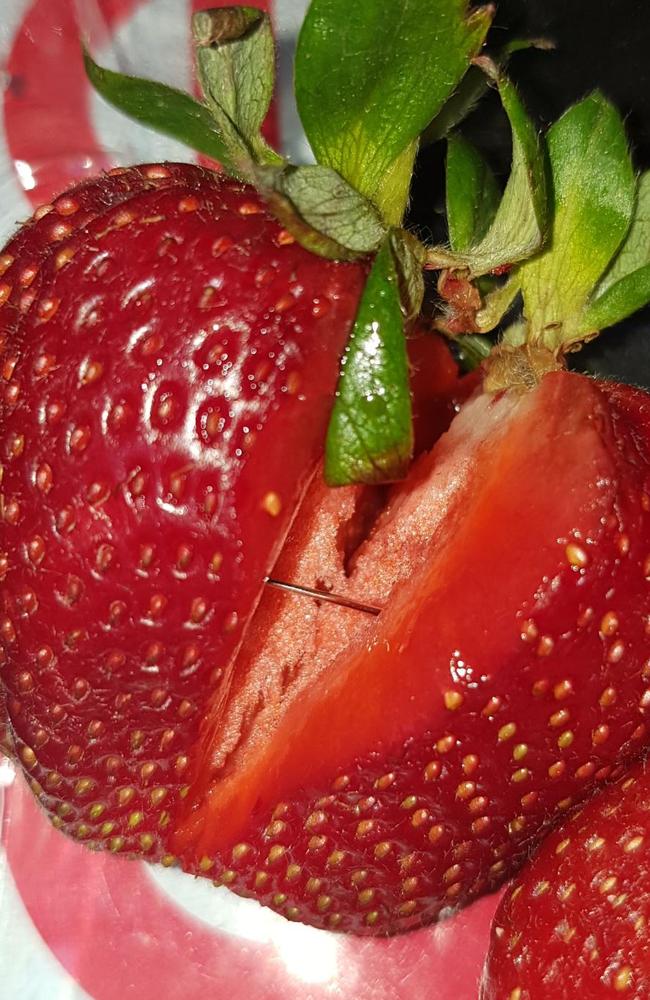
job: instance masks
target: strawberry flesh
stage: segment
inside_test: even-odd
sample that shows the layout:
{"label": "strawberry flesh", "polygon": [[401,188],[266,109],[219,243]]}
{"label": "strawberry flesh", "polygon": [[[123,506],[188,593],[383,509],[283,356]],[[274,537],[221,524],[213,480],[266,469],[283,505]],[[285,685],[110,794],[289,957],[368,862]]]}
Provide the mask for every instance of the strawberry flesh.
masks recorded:
{"label": "strawberry flesh", "polygon": [[0,324],[4,404],[0,426],[3,474],[1,567],[3,678],[15,748],[35,791],[59,827],[94,846],[159,856],[165,851],[163,834],[187,777],[189,756],[207,700],[219,687],[321,449],[339,363],[363,284],[364,267],[322,261],[295,244],[250,189],[194,166],[157,165],[123,170],[73,189],[37,215],[0,254]]}
{"label": "strawberry flesh", "polygon": [[549,837],[531,863],[504,896],[495,917],[480,1000],[552,1000],[570,993],[589,998],[627,997],[631,1000],[643,1000],[650,995],[650,955],[647,945],[647,928],[650,917],[650,839],[649,832],[650,774],[647,759],[589,803]]}
{"label": "strawberry flesh", "polygon": [[317,483],[306,497],[275,573],[302,584],[327,587],[384,610],[378,618],[281,594],[265,593],[249,629],[228,693],[214,700],[210,720],[204,725],[187,797],[172,824],[170,848],[184,866],[259,899],[289,916],[321,926],[362,933],[394,933],[426,922],[498,884],[518,868],[549,824],[639,750],[647,736],[641,699],[647,680],[647,587],[650,523],[647,396],[557,372],[528,395],[474,396],[433,451],[418,461],[406,482],[372,505],[359,487],[325,496]]}

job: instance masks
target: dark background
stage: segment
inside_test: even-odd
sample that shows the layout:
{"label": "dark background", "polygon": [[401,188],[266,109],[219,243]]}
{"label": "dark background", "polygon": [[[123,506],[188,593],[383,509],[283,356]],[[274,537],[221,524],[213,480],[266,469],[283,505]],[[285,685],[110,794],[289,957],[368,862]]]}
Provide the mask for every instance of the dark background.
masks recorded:
{"label": "dark background", "polygon": [[[554,121],[568,106],[598,86],[624,113],[634,159],[638,170],[650,168],[650,0],[500,0],[488,43],[496,50],[512,37],[545,37],[554,41],[556,48],[552,52],[528,50],[514,55],[509,69],[529,109],[542,128]],[[610,330],[572,357],[572,367],[650,387],[650,308],[631,319]],[[496,94],[490,92],[462,128],[505,180],[508,171],[510,152],[509,130]],[[444,191],[444,143],[420,154],[414,187],[413,220],[439,239],[444,239],[442,194],[437,204],[431,200],[431,191]]]}

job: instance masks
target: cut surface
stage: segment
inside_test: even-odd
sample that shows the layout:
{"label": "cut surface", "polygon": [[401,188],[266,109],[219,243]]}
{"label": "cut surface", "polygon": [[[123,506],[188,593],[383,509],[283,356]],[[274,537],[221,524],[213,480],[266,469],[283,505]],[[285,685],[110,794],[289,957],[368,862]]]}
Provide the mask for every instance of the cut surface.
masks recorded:
{"label": "cut surface", "polygon": [[[648,543],[648,522],[638,476],[647,476],[647,458],[628,435],[627,421],[646,421],[642,393],[610,410],[609,391],[577,375],[548,375],[537,390],[524,396],[475,397],[431,454],[420,459],[405,484],[396,488],[347,569],[336,531],[352,516],[361,491],[348,489],[322,498],[316,486],[305,502],[274,574],[310,586],[325,586],[385,609],[378,618],[277,593],[265,594],[227,699],[216,705],[172,844],[184,863],[296,917],[326,926],[386,933],[422,922],[503,879],[552,816],[609,774],[614,761],[633,752],[645,733],[639,725],[640,651],[645,642],[645,582],[638,546]],[[620,631],[625,653],[599,631],[600,620],[614,608],[625,608]],[[616,694],[601,699],[616,668]],[[608,728],[609,739],[591,739],[599,723]]]}

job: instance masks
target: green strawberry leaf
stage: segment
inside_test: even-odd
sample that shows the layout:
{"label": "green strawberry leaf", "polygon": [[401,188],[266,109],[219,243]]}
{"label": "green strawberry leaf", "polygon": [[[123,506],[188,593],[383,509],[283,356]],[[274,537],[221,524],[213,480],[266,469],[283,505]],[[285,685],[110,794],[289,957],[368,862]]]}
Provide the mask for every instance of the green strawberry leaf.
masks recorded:
{"label": "green strawberry leaf", "polygon": [[288,167],[282,170],[263,169],[256,172],[256,183],[276,215],[302,245],[321,256],[342,260],[350,260],[378,250],[386,231],[374,206],[353,188],[336,172],[326,167],[312,165],[299,167]]}
{"label": "green strawberry leaf", "polygon": [[581,321],[581,330],[587,333],[603,329],[616,323],[642,308],[650,299],[650,170],[641,176],[638,181],[635,210],[631,226],[620,250],[613,263],[599,284],[593,298],[585,308]]}
{"label": "green strawberry leaf", "polygon": [[597,91],[566,112],[549,130],[547,138],[555,209],[550,243],[544,252],[521,266],[520,275],[525,314],[529,327],[528,342],[556,351],[583,340],[583,312],[592,292],[619,248],[630,226],[635,204],[635,179],[622,120],[617,110]]}
{"label": "green strawberry leaf", "polygon": [[93,86],[104,99],[122,112],[140,123],[175,139],[221,163],[234,176],[243,176],[245,166],[233,159],[225,136],[206,107],[183,92],[156,82],[111,71],[96,64],[88,52],[84,50],[84,62],[87,75]]}
{"label": "green strawberry leaf", "polygon": [[470,61],[480,50],[492,17],[492,9],[479,9],[468,15],[466,0],[401,0],[392,3],[352,2],[348,0],[312,0],[299,38],[295,69],[297,102],[303,125],[318,162],[334,169],[375,204],[388,224],[400,225],[405,207],[418,137],[441,108],[467,70]]}
{"label": "green strawberry leaf", "polygon": [[[489,228],[481,240],[461,252],[451,253],[441,248],[430,248],[427,254],[428,263],[434,267],[452,267],[469,269],[471,277],[477,277],[511,264],[528,258],[540,248],[546,236],[548,209],[545,163],[538,134],[521,101],[514,86],[489,59],[475,60],[496,81],[504,108],[511,124],[513,145],[511,172],[503,196]],[[458,215],[457,198],[453,202]]]}
{"label": "green strawberry leaf", "polygon": [[[545,165],[536,128],[526,111],[513,84],[504,76],[497,76],[497,83],[502,102],[511,124],[513,147],[511,172],[498,209],[485,236],[467,252],[469,267],[472,274],[478,276],[526,258],[539,249],[545,237],[548,211],[546,186]],[[486,61],[484,65],[488,72],[493,71]]]}
{"label": "green strawberry leaf", "polygon": [[450,245],[454,251],[464,251],[482,239],[494,218],[499,204],[500,195],[495,177],[486,162],[471,143],[457,133],[449,136],[446,167],[446,206]]}
{"label": "green strawberry leaf", "polygon": [[239,148],[242,157],[253,156],[256,162],[266,164],[281,164],[283,159],[263,140],[260,131],[267,114],[273,94],[275,75],[275,48],[270,19],[266,13],[254,7],[227,7],[197,12],[192,19],[197,71],[205,100],[223,133],[228,136],[232,148]]}
{"label": "green strawberry leaf", "polygon": [[399,479],[406,473],[412,454],[413,440],[407,357],[398,275],[388,238],[377,254],[364,291],[348,346],[342,360],[340,377],[326,441],[325,478],[329,485],[338,486],[361,482],[373,484]]}
{"label": "green strawberry leaf", "polygon": [[601,331],[617,323],[641,309],[650,302],[650,263],[625,276],[586,307],[581,317],[578,329],[579,340],[587,340]]}
{"label": "green strawberry leaf", "polygon": [[650,263],[650,170],[638,177],[634,212],[631,225],[623,243],[615,259],[598,286],[595,296],[600,296],[616,283]]}
{"label": "green strawberry leaf", "polygon": [[597,296],[601,295],[607,290],[621,280],[636,271],[650,264],[650,171],[647,171],[638,178],[634,212],[631,225],[624,242],[612,264],[601,281],[596,291]]}
{"label": "green strawberry leaf", "polygon": [[448,137],[452,131],[458,127],[475,108],[488,89],[489,84],[484,73],[476,66],[471,66],[456,89],[445,103],[440,111],[423,133],[421,137],[421,146],[428,146]]}

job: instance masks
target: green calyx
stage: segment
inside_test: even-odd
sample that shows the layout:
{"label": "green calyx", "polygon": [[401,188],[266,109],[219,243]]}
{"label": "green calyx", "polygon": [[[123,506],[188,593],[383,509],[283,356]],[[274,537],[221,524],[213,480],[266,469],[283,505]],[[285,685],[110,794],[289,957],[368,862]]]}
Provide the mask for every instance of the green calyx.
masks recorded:
{"label": "green calyx", "polygon": [[[554,202],[554,211],[549,243],[544,251],[521,267],[519,276],[523,298],[528,341],[557,353],[569,350],[596,332],[589,317],[600,298],[599,285],[621,248],[633,220],[636,198],[636,182],[621,118],[616,109],[599,93],[594,93],[572,108],[548,131],[547,143]],[[610,322],[623,318],[629,311],[624,309],[617,314],[612,310]],[[610,292],[624,277],[618,277],[610,287]],[[634,271],[638,260],[628,262]]]}
{"label": "green calyx", "polygon": [[398,267],[391,240],[387,238],[375,258],[361,301],[351,337],[343,357],[339,385],[327,436],[325,474],[328,484],[335,486],[358,482],[373,484],[400,479],[406,474],[412,455],[413,442],[406,345],[404,336]]}
{"label": "green calyx", "polygon": [[[526,384],[521,374],[525,368],[532,379],[549,367],[562,365],[562,356],[643,307],[650,299],[650,173],[635,177],[621,115],[603,95],[596,91],[571,108],[550,128],[540,148],[538,161],[548,177],[547,234],[537,251],[512,264],[506,281],[484,288],[474,311],[461,316],[452,301],[440,326],[451,335],[489,332],[501,324],[519,297],[522,307],[513,315],[488,363],[487,389]],[[489,169],[477,151],[452,136],[448,152],[447,177],[449,228],[453,248],[461,253],[449,266],[452,272],[472,277],[472,251],[460,243],[475,225],[484,224],[491,202],[485,194],[493,185]],[[512,235],[521,230],[521,224],[511,212],[505,226]],[[464,180],[471,210],[460,202],[460,187]]]}
{"label": "green calyx", "polygon": [[284,160],[264,140],[261,131],[271,103],[274,85],[275,47],[269,17],[256,8],[248,7],[236,8],[230,7],[199,12],[194,15],[192,23],[197,74],[206,105],[224,138],[232,162],[246,180],[254,181],[256,165],[282,166]]}
{"label": "green calyx", "polygon": [[299,39],[296,58],[296,95],[300,116],[317,160],[337,171],[376,206],[387,224],[400,226],[408,198],[412,168],[419,137],[444,106],[482,46],[493,14],[491,8],[480,8],[468,15],[467,0],[402,0],[398,3],[351,3],[347,0],[312,0]]}
{"label": "green calyx", "polygon": [[347,0],[312,0],[299,38],[295,68],[296,96],[301,119],[317,160],[317,166],[292,166],[268,144],[261,132],[274,94],[275,51],[270,18],[256,7],[226,7],[199,11],[192,20],[197,75],[203,97],[200,101],[165,85],[103,69],[84,52],[87,74],[99,94],[126,114],[217,160],[230,175],[255,185],[294,236],[309,250],[324,257],[348,260],[377,252],[390,229],[401,224],[408,201],[413,165],[420,134],[440,113],[481,48],[492,17],[490,6],[468,13],[467,0],[403,0],[386,8],[370,3],[350,5]]}
{"label": "green calyx", "polygon": [[502,197],[498,198],[496,182],[487,165],[469,143],[460,137],[452,136],[449,143],[447,171],[447,211],[451,248],[432,247],[426,252],[429,266],[459,270],[466,270],[470,278],[480,277],[527,258],[541,247],[545,239],[548,222],[548,198],[545,167],[538,134],[522,103],[514,86],[492,61],[484,58],[476,61],[496,86],[511,127],[513,148],[511,172]]}

